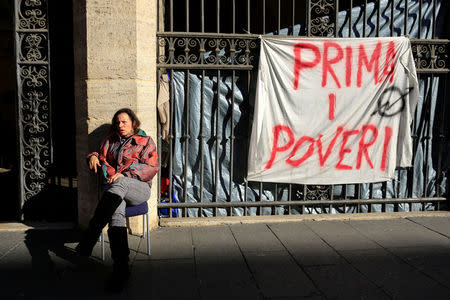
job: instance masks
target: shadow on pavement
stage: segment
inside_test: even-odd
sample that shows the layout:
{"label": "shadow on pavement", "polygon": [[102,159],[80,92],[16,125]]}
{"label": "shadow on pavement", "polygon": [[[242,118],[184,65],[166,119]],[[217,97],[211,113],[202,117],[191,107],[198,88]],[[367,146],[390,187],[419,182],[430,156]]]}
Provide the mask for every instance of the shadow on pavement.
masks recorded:
{"label": "shadow on pavement", "polygon": [[[54,230],[32,229],[25,232],[24,246],[18,246],[15,252],[18,257],[17,264],[13,258],[1,268],[5,271],[5,284],[12,283],[7,289],[15,296],[21,296],[32,299],[40,299],[40,297],[59,297],[66,294],[65,299],[77,298],[83,295],[99,296],[104,295],[104,283],[111,269],[98,259],[81,257],[73,250],[80,237],[80,232],[74,229]],[[29,258],[24,260],[27,255],[26,251],[29,251]],[[21,286],[15,286],[19,281]]]}

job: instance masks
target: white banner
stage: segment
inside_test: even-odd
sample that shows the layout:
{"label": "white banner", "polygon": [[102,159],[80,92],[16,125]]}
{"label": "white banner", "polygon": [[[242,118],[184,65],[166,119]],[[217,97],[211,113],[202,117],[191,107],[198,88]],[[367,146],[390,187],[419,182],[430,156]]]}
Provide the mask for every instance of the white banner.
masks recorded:
{"label": "white banner", "polygon": [[409,40],[405,37],[375,38],[302,38],[297,39],[261,37],[261,47],[253,125],[249,152],[248,181],[255,181],[306,184],[337,184],[385,181],[394,177],[394,168],[411,166],[412,144],[410,125],[418,97],[418,82]]}

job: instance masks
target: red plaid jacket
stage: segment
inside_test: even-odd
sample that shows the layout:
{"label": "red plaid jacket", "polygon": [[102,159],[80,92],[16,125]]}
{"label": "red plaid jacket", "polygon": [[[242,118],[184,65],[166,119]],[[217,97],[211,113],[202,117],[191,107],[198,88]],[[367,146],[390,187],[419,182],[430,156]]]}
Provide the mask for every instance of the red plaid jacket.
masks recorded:
{"label": "red plaid jacket", "polygon": [[140,130],[138,133],[128,138],[119,150],[116,161],[113,150],[120,146],[120,136],[116,133],[108,135],[101,144],[99,152],[93,152],[88,155],[88,159],[93,155],[97,156],[102,166],[103,174],[105,179],[119,172],[123,174],[124,176],[134,178],[147,183],[151,188],[151,181],[158,171],[159,167],[158,158],[155,144],[151,137],[147,136],[144,131]]}

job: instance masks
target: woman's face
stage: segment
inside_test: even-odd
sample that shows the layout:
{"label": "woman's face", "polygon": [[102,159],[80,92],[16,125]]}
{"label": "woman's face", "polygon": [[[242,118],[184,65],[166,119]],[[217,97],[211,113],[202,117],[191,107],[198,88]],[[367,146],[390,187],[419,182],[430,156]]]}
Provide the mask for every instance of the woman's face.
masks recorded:
{"label": "woman's face", "polygon": [[123,136],[128,136],[134,134],[134,131],[132,122],[128,114],[126,113],[122,113],[117,116],[117,121],[116,125],[120,135]]}

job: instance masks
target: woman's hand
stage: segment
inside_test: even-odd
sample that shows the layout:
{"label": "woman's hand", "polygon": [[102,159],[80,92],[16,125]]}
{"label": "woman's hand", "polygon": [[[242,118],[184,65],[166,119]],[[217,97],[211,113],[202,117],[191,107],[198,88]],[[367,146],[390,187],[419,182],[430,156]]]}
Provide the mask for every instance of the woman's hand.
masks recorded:
{"label": "woman's hand", "polygon": [[112,183],[118,179],[118,178],[123,177],[125,176],[121,173],[117,173],[109,177],[107,181],[108,183]]}
{"label": "woman's hand", "polygon": [[95,171],[93,172],[97,173],[97,166],[100,167],[101,167],[98,157],[94,155],[92,155],[89,160],[89,169]]}

